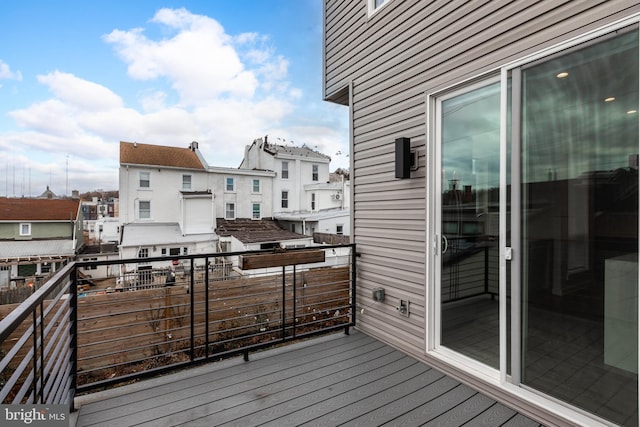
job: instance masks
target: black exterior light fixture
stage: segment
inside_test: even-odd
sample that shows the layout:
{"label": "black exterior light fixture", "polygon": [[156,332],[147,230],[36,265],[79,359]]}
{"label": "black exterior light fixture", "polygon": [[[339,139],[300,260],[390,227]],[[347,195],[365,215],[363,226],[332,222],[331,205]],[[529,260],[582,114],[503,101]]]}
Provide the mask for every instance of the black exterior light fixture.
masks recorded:
{"label": "black exterior light fixture", "polygon": [[404,179],[410,178],[410,174],[414,161],[415,153],[412,153],[410,143],[410,138],[403,137],[395,139],[395,178]]}

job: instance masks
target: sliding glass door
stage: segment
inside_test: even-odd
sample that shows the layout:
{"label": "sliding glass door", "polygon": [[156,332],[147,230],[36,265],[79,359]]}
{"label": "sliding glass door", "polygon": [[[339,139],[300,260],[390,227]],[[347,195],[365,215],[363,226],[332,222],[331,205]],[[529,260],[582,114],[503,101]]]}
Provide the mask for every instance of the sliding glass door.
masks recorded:
{"label": "sliding glass door", "polygon": [[498,240],[500,113],[500,83],[496,82],[477,86],[443,98],[438,105],[440,113],[441,145],[439,166],[441,181],[438,212],[442,251],[439,266],[441,329],[440,341],[441,345],[497,369],[499,364],[498,267]]}
{"label": "sliding glass door", "polygon": [[601,32],[585,42],[503,68],[503,75],[433,97],[434,115],[434,155],[432,179],[435,199],[432,224],[435,238],[433,254],[435,313],[434,349],[456,360],[500,375],[502,381],[620,425],[638,425],[638,232],[639,76],[638,29],[621,27],[610,33]]}
{"label": "sliding glass door", "polygon": [[617,423],[637,425],[638,213],[638,32],[630,31],[620,35],[610,36],[552,58],[520,68],[520,88],[520,104],[513,107],[519,114],[520,152],[514,152],[520,163],[520,223],[519,250],[521,254],[520,277],[515,278],[521,289],[521,384],[557,398]]}

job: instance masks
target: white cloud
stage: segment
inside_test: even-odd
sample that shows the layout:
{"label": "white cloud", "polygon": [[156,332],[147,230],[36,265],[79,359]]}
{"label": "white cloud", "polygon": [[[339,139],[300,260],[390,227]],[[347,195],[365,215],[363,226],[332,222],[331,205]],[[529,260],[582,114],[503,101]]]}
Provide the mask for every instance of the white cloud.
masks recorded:
{"label": "white cloud", "polygon": [[22,76],[20,72],[15,72],[11,71],[10,66],[1,60],[0,61],[0,80],[3,79],[11,79],[20,81],[22,80]]}
{"label": "white cloud", "polygon": [[[152,40],[146,37],[143,30],[138,28],[128,31],[114,30],[103,39],[113,45],[116,52],[128,65],[128,73],[133,79],[150,80],[162,77],[168,79],[173,87],[178,93],[182,104],[192,106],[220,96],[237,97],[248,99],[254,95],[259,83],[255,71],[246,68],[234,46],[232,37],[226,34],[222,26],[215,20],[205,16],[192,14],[184,9],[160,9],[151,21],[175,32],[171,37],[158,40]],[[245,37],[240,38],[246,43],[260,37]]]}
{"label": "white cloud", "polygon": [[142,105],[144,112],[150,112],[162,110],[166,105],[167,95],[164,91],[156,90],[157,91],[148,92],[142,95],[140,99],[140,104]]}
{"label": "white cloud", "polygon": [[46,75],[38,76],[38,81],[48,86],[57,98],[73,106],[84,110],[95,111],[106,110],[116,108],[121,108],[123,104],[122,99],[107,88],[99,84],[82,79],[77,77],[72,74],[56,71]]}

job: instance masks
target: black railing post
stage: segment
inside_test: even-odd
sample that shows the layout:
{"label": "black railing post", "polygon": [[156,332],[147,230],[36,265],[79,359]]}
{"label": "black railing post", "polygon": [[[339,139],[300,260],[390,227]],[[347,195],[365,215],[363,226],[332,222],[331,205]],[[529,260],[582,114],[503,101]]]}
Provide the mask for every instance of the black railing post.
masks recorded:
{"label": "black railing post", "polygon": [[195,289],[194,282],[195,284],[195,279],[194,258],[191,258],[190,261],[190,358],[192,362],[195,358],[194,343],[195,337],[194,310],[195,300],[194,293]]}
{"label": "black railing post", "polygon": [[286,272],[286,268],[284,265],[282,268],[282,341],[286,340],[286,278],[285,280]]}
{"label": "black railing post", "polygon": [[44,303],[42,300],[40,303],[40,367],[40,376],[39,374],[40,382],[40,389],[38,393],[40,395],[39,400],[40,403],[47,403],[43,401],[44,397],[44,370],[45,356],[44,352],[45,348],[44,321]]}
{"label": "black railing post", "polygon": [[[350,244],[351,273],[351,305],[352,321],[351,319],[352,326],[356,326],[356,313],[357,309],[356,302],[356,255],[357,257],[355,243]],[[347,326],[345,332],[347,334],[349,334],[349,326]]]}
{"label": "black railing post", "polygon": [[293,268],[293,338],[297,337],[296,336],[297,320],[297,307],[296,294],[297,296],[296,289],[296,266],[294,263]]}
{"label": "black railing post", "polygon": [[208,359],[209,353],[209,257],[205,257],[205,318],[205,358]]}
{"label": "black railing post", "polygon": [[77,272],[76,268],[73,268],[70,273],[71,280],[69,289],[70,299],[70,319],[71,323],[70,327],[71,341],[70,339],[71,353],[71,361],[70,359],[72,380],[71,383],[70,412],[75,412],[74,399],[77,386],[77,366],[78,362],[77,359],[78,355],[77,348],[77,325],[78,315],[77,311],[78,307],[77,284]]}
{"label": "black railing post", "polygon": [[33,333],[33,340],[32,344],[33,348],[33,376],[32,380],[33,396],[33,402],[31,403],[37,404],[37,368],[38,363],[37,346],[37,335],[38,331],[37,324],[37,306],[35,306],[32,311]]}

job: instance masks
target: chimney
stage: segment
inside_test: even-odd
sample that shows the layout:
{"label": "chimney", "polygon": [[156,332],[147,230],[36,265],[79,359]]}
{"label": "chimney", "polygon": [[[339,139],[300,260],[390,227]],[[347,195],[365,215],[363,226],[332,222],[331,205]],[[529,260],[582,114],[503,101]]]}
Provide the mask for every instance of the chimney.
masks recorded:
{"label": "chimney", "polygon": [[192,141],[192,143],[190,145],[190,149],[195,152],[198,148],[198,142],[196,141]]}

